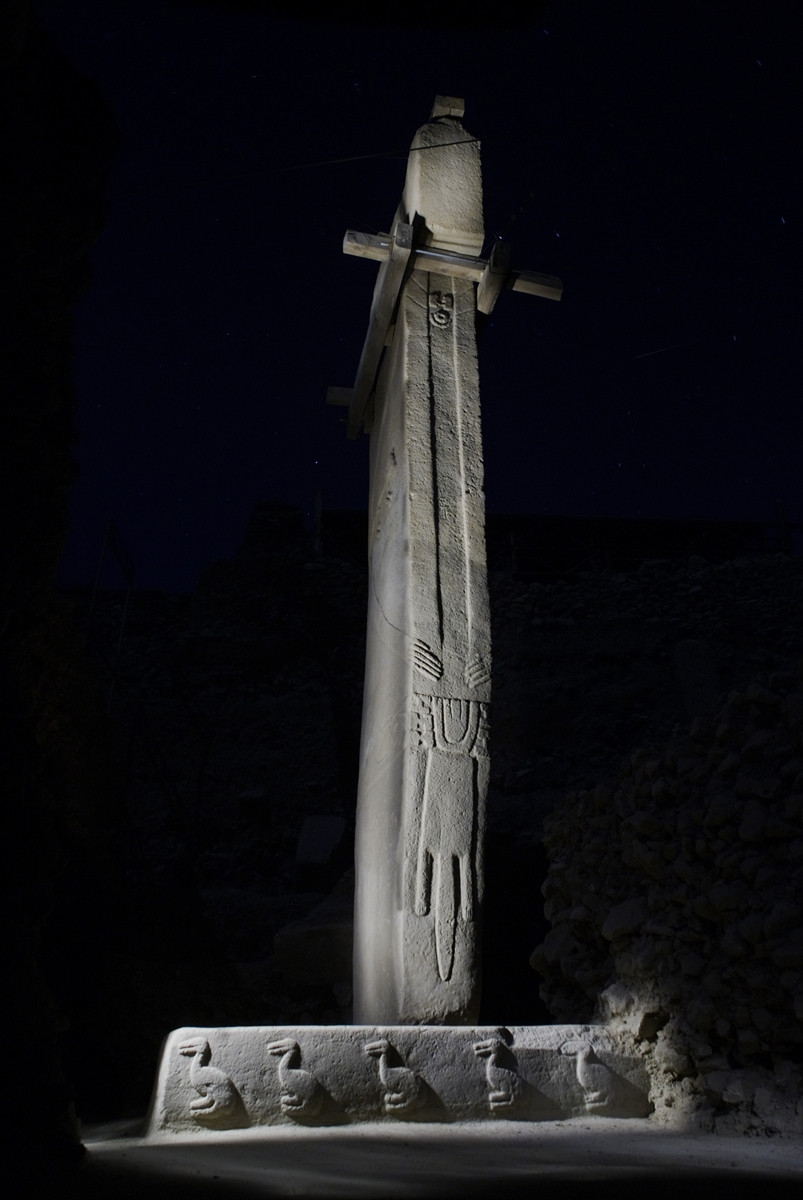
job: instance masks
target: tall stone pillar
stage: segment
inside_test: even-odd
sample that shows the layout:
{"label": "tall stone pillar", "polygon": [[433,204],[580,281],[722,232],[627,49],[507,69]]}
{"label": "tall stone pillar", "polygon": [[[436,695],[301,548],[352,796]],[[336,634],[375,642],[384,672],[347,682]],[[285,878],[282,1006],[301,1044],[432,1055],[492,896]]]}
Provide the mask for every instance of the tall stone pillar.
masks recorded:
{"label": "tall stone pillar", "polygon": [[[410,272],[401,288],[394,331],[380,370],[371,423],[371,476],[369,510],[369,608],[356,847],[354,1021],[363,1024],[473,1023],[479,1007],[484,818],[489,765],[487,744],[491,654],[484,529],[483,471],[475,335],[475,287],[469,280],[418,270]],[[397,220],[414,226],[416,244],[477,257],[483,240],[479,145],[448,110],[418,130],[410,152],[405,188]]]}
{"label": "tall stone pillar", "polygon": [[480,953],[490,660],[478,381],[475,348],[475,306],[488,313],[502,287],[560,299],[561,281],[531,272],[512,271],[493,253],[483,261],[479,151],[460,123],[462,102],[438,97],[432,119],[415,136],[398,220],[388,234],[346,234],[345,251],[381,260],[365,343],[353,389],[329,389],[329,402],[349,405],[348,431],[371,430],[369,615],[356,855],[355,1024],[348,1026],[186,1028],[174,1031],[165,1043],[148,1129],[156,1137],[285,1125],[322,1126],[355,1122],[549,1120],[583,1115],[646,1116],[651,1110],[644,1059],[601,1026],[478,1028]]}

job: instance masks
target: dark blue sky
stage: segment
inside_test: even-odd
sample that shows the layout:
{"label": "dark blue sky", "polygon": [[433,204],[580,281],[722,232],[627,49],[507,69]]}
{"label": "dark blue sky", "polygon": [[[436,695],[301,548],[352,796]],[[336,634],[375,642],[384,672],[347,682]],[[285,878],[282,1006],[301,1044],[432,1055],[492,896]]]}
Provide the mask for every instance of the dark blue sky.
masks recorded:
{"label": "dark blue sky", "polygon": [[771,518],[780,498],[792,520],[802,520],[800,368],[801,169],[797,123],[801,21],[788,3],[718,5],[686,1],[607,5],[580,0],[532,5],[532,20],[509,24],[505,2],[466,27],[430,26],[426,5],[406,6],[404,23],[276,17],[267,6],[144,0],[36,0],[40,22],[79,70],[97,79],[116,114],[122,141],[110,185],[107,226],[93,253],[94,284],[76,312],[76,377],[80,439],[65,582],[91,580],[107,519],[115,519],[135,561],[139,586],[191,589],[203,564],[234,553],[255,502],[275,498],[311,511],[319,487],[326,507],[363,507],[367,496],[367,441],[346,439],[340,410],[324,405],[327,385],[351,386],[366,329],[376,266],[341,254],[344,229],[386,230],[401,193],[407,148],[438,92],[466,97],[465,126],[482,140],[487,234],[511,241],[514,264],[561,275],[567,291],[560,305],[521,295],[502,296],[480,346],[488,506],[496,512]]}

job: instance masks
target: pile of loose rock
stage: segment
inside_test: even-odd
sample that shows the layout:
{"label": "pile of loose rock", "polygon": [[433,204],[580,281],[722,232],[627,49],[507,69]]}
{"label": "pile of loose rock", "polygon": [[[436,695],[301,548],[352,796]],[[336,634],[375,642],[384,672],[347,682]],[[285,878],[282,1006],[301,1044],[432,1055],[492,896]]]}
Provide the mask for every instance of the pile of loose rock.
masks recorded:
{"label": "pile of loose rock", "polygon": [[633,751],[611,785],[570,793],[546,821],[545,842],[551,865],[543,890],[552,928],[530,961],[545,978],[541,993],[555,1016],[576,1019],[584,1015],[606,1018],[637,1041],[650,1058],[657,1114],[731,1130],[792,1132],[801,1128],[800,1071],[803,1007],[803,689],[800,672],[777,672],[735,691],[662,748]]}

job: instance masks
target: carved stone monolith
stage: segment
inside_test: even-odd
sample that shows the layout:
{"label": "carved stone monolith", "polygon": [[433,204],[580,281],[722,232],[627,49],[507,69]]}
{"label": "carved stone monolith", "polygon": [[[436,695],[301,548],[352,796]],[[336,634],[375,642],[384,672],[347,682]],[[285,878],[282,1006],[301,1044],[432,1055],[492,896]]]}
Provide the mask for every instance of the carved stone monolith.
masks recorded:
{"label": "carved stone monolith", "polygon": [[483,261],[479,145],[461,126],[462,102],[438,97],[430,122],[418,131],[412,147],[403,198],[390,234],[346,234],[345,250],[381,261],[369,326],[354,389],[330,389],[330,401],[349,404],[349,433],[364,427],[371,433],[368,635],[356,856],[355,1024],[340,1026],[185,1028],[174,1031],[164,1044],[148,1125],[148,1137],[203,1135],[224,1138],[268,1126],[335,1126],[368,1122],[550,1121],[578,1116],[644,1117],[651,1111],[646,1068],[639,1050],[595,1026],[478,1027],[484,809],[488,778],[488,706],[490,698],[490,628],[485,559],[483,477],[475,335],[475,311],[489,312],[502,286],[559,299],[560,280],[530,272],[512,272],[498,251]]}
{"label": "carved stone monolith", "polygon": [[418,130],[410,150],[403,196],[389,235],[345,234],[344,251],[381,261],[364,348],[353,390],[330,389],[330,402],[349,404],[349,432],[353,437],[363,426],[371,435],[369,521],[369,607],[355,863],[354,1020],[367,1023],[467,1024],[477,1020],[480,995],[480,922],[483,894],[483,841],[487,784],[491,649],[484,529],[483,468],[475,329],[477,310],[489,314],[503,286],[559,300],[561,280],[531,272],[510,270],[505,248],[497,244],[486,261],[480,257],[484,237],[479,143],[462,127],[463,101],[437,96],[430,121]]}
{"label": "carved stone monolith", "polygon": [[[470,280],[413,269],[401,286],[391,343],[383,357],[370,414],[369,609],[356,846],[355,957],[355,1021],[361,1023],[468,1023],[476,1020],[479,1005],[484,811],[487,786],[491,648],[485,553],[483,473],[475,334],[475,288]],[[450,110],[418,130],[411,151],[402,203],[393,228],[412,226],[414,243],[477,256],[483,239],[479,146]]]}

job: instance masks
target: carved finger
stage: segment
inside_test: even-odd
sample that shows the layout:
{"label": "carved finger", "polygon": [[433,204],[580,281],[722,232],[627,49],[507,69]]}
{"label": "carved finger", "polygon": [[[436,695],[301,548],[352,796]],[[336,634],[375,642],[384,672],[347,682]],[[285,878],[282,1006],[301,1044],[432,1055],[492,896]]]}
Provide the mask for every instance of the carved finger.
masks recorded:
{"label": "carved finger", "polygon": [[473,906],[472,883],[473,874],[469,855],[464,853],[459,856],[460,900],[460,907],[463,920],[468,922],[471,918]]}
{"label": "carved finger", "polygon": [[437,861],[437,888],[435,906],[435,929],[436,951],[440,978],[446,982],[451,976],[454,957],[456,918],[456,863],[453,857],[440,855]]}
{"label": "carved finger", "polygon": [[415,911],[416,915],[423,916],[430,912],[433,860],[431,853],[426,849],[422,847],[419,853],[416,878]]}

